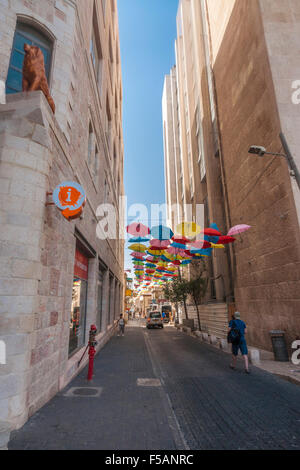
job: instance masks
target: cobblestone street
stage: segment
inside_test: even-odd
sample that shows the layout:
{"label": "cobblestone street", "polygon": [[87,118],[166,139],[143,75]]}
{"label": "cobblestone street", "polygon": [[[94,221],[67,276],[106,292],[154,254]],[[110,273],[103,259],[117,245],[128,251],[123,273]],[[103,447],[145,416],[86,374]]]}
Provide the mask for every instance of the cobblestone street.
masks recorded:
{"label": "cobblestone street", "polygon": [[299,386],[287,382],[264,371],[253,367],[249,376],[244,373],[241,362],[237,371],[229,369],[229,356],[218,350],[170,327],[166,327],[162,330],[146,330],[143,323],[135,322],[126,328],[125,337],[114,336],[98,355],[95,362],[95,376],[91,385],[86,383],[86,369],[51,401],[31,418],[22,429],[12,434],[9,449],[87,449],[121,450],[256,449],[300,449],[300,413]]}

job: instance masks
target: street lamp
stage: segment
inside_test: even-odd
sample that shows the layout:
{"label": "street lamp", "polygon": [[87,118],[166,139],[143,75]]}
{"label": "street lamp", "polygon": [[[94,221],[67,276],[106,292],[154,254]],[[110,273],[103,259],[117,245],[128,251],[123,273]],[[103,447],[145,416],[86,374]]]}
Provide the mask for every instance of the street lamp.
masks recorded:
{"label": "street lamp", "polygon": [[300,188],[300,174],[296,164],[292,155],[289,149],[287,142],[283,133],[280,133],[280,138],[284,149],[286,153],[285,154],[281,153],[266,152],[268,151],[262,146],[251,146],[248,152],[250,154],[256,155],[260,157],[264,157],[266,155],[270,155],[287,158],[286,159],[290,168],[290,172],[291,176],[295,177],[299,190]]}

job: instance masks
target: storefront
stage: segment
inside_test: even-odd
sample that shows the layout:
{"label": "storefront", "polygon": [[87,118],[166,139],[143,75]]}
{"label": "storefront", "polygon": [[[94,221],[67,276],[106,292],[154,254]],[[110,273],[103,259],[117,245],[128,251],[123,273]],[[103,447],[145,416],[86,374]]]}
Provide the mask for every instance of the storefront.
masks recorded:
{"label": "storefront", "polygon": [[103,306],[104,284],[104,277],[106,272],[106,268],[99,263],[98,277],[97,292],[97,313],[96,324],[98,332],[101,332],[104,326],[103,317]]}
{"label": "storefront", "polygon": [[84,345],[85,341],[86,323],[87,288],[88,286],[88,264],[89,260],[81,250],[79,246],[76,246],[74,269],[74,273],[72,293],[72,302],[70,322],[69,352],[69,357]]}

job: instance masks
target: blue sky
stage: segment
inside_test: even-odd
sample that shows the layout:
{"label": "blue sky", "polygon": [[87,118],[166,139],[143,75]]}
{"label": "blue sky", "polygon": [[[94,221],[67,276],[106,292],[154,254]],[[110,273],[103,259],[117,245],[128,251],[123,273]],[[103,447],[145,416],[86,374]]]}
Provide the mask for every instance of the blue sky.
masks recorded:
{"label": "blue sky", "polygon": [[[174,43],[176,36],[176,17],[178,5],[178,0],[118,0],[118,7],[123,87],[123,125],[125,156],[124,154],[125,168],[124,174],[125,192],[128,198],[128,205],[138,203],[148,205],[165,203],[165,198],[163,141],[162,126],[162,116],[161,107],[164,77],[175,63]],[[128,269],[130,257],[127,249],[125,265]]]}

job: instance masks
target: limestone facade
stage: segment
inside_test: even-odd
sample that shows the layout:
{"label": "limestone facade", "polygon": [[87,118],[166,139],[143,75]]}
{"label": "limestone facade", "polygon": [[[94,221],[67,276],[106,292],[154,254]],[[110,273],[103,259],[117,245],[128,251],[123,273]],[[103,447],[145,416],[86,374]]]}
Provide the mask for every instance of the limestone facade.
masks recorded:
{"label": "limestone facade", "polygon": [[[54,117],[42,92],[6,94],[6,104],[0,104],[0,199],[1,203],[0,254],[0,340],[5,342],[7,351],[6,364],[0,366],[0,419],[18,428],[37,410],[68,383],[86,364],[86,357],[78,368],[78,362],[87,344],[90,325],[96,324],[98,328],[98,349],[102,347],[113,333],[117,318],[123,309],[123,272],[124,244],[117,234],[123,222],[120,200],[124,193],[123,181],[122,87],[118,30],[117,7],[115,0],[44,0],[37,2],[29,0],[1,0],[0,31],[1,39],[0,62],[0,80],[6,81],[8,73],[15,31],[20,23],[39,31],[50,40],[52,47],[50,78],[50,90],[58,110]],[[52,190],[63,181],[77,181],[85,188],[87,199],[82,218],[69,223],[55,206],[49,205]],[[70,350],[72,300],[74,296],[74,266],[78,261],[78,250],[86,262],[85,291],[81,291],[80,310],[81,314],[80,339]],[[103,203],[113,205],[116,216],[116,239],[99,239],[96,232],[100,214],[96,209]]]}
{"label": "limestone facade", "polygon": [[[186,201],[206,201],[207,221],[216,223],[225,235],[232,226],[244,223],[252,226],[251,230],[239,237],[234,245],[227,249],[227,255],[213,260],[214,276],[222,275],[226,292],[231,292],[235,305],[248,325],[250,345],[271,351],[270,330],[284,329],[288,347],[300,334],[300,271],[299,190],[284,158],[268,156],[263,158],[248,155],[250,145],[262,145],[270,152],[284,152],[279,135],[282,131],[299,168],[299,107],[292,98],[299,75],[300,66],[298,48],[300,5],[298,1],[262,0],[181,0],[178,11],[176,51],[177,85],[179,120],[178,132],[180,137],[184,187]],[[201,161],[198,150],[204,158],[202,178],[197,163]],[[220,279],[215,286],[217,300],[221,300],[218,292],[222,288]],[[169,172],[168,186],[178,185]],[[200,121],[197,117],[196,110],[200,108]],[[166,87],[170,80],[167,76]]]}

